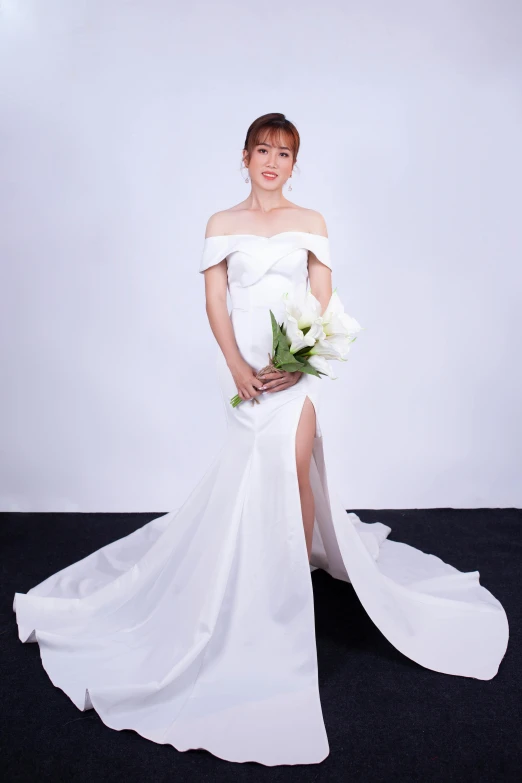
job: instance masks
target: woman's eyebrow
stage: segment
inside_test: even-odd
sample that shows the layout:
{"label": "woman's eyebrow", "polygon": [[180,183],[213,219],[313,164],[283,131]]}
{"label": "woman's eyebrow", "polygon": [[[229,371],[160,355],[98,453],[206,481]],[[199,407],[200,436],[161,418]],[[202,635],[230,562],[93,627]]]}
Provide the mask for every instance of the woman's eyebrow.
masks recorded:
{"label": "woman's eyebrow", "polygon": [[[268,143],[262,142],[263,143],[259,143],[258,146],[266,146],[271,147],[272,145]],[[286,146],[280,146],[279,149],[289,150],[290,148]]]}

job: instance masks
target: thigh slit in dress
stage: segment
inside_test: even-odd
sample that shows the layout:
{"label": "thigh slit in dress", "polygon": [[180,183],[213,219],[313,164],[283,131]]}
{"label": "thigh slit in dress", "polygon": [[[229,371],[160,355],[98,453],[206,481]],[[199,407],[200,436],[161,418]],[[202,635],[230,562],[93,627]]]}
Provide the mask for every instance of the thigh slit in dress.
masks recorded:
{"label": "thigh slit in dress", "polygon": [[[355,513],[347,513],[333,489],[328,487],[320,419],[320,391],[327,379],[304,374],[289,390],[259,395],[260,405],[247,401],[232,409],[229,400],[238,391],[219,347],[215,366],[227,422],[227,433],[222,449],[181,506],[56,573],[26,593],[16,593],[14,605],[21,642],[38,642],[43,666],[54,685],[62,689],[80,710],[94,708],[106,725],[116,730],[131,729],[152,741],[184,750],[202,747],[220,758],[237,762],[255,761],[267,765],[319,763],[330,753],[319,695],[311,569],[321,568],[337,579],[351,583],[369,617],[396,649],[419,664],[433,671],[485,680],[495,677],[508,643],[508,623],[502,604],[479,582],[479,571],[463,572],[407,544],[388,540],[390,528],[382,523],[362,523]],[[234,332],[242,357],[258,370],[266,364],[273,345],[269,309],[281,323],[284,313],[283,294],[308,286],[308,251],[332,269],[328,237],[294,230],[269,237],[250,235],[206,237],[199,272],[226,259]],[[315,407],[316,427],[310,470],[315,509],[311,562],[307,556],[295,456],[296,433],[306,395]]]}

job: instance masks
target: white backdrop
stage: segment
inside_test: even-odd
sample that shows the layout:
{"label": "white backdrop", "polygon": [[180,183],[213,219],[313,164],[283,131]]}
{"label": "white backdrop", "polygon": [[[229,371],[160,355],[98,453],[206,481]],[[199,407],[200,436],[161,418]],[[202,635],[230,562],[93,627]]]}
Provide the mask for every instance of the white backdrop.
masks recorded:
{"label": "white backdrop", "polygon": [[180,506],[221,447],[226,425],[213,367],[216,345],[205,314],[203,276],[197,272],[208,215],[243,200],[249,190],[239,175],[242,147],[249,122],[265,112],[282,111],[297,125],[303,141],[290,199],[322,212],[329,226],[336,287],[349,312],[365,327],[335,382],[325,379],[321,422],[331,477],[347,508],[521,506],[521,267],[520,192],[522,179],[521,14],[517,0],[288,2],[265,6],[253,2],[185,3],[162,0],[4,0],[0,3],[1,175],[1,430],[0,509],[10,511],[166,511]]}

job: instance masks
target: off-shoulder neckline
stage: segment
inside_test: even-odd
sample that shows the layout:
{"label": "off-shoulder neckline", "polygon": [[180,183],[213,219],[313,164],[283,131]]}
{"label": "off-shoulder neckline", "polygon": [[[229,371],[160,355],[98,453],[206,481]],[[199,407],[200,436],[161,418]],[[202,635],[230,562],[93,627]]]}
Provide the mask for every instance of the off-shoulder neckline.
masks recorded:
{"label": "off-shoulder neckline", "polygon": [[298,231],[286,231],[277,233],[268,237],[262,235],[248,234],[236,234],[216,235],[205,237],[205,241],[211,239],[235,238],[240,237],[245,237],[263,239],[268,240],[277,238],[277,237],[289,234],[299,234],[307,236],[311,236],[327,240],[329,237],[315,233],[302,231],[296,230]]}

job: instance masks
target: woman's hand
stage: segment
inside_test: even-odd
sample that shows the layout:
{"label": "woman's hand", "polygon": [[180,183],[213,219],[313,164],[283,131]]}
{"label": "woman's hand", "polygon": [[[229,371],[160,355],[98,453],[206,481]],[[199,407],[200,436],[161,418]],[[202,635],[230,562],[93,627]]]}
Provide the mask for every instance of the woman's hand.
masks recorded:
{"label": "woman's hand", "polygon": [[249,400],[259,396],[263,392],[258,389],[263,385],[263,381],[256,377],[256,371],[245,361],[242,359],[229,368],[237,388],[237,391],[242,400]]}
{"label": "woman's hand", "polygon": [[263,375],[263,380],[262,389],[270,393],[281,391],[295,385],[300,379],[303,373],[299,371],[290,372],[282,370],[277,370],[277,371]]}

